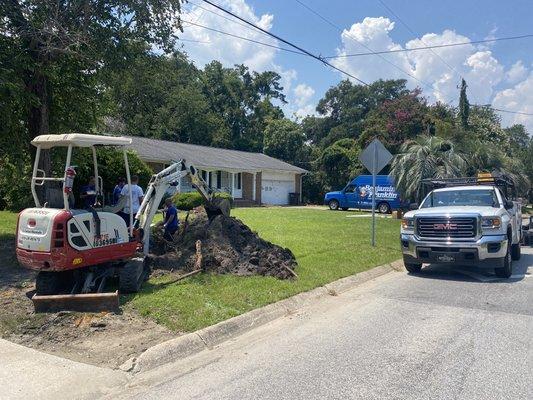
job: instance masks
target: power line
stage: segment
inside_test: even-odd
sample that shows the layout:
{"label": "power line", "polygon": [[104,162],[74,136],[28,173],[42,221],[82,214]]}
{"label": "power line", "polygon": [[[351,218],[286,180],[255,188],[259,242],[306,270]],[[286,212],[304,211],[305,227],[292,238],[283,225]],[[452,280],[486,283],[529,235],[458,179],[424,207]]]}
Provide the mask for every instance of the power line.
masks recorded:
{"label": "power line", "polygon": [[222,11],[223,12],[232,16],[262,32],[280,41],[317,60],[333,69],[338,71],[347,76],[348,76],[366,86],[369,85],[368,84],[355,76],[333,65],[320,56],[318,56],[278,36],[258,26],[221,7],[215,4],[208,0],[201,0]]}
{"label": "power line", "polygon": [[495,108],[490,105],[485,106],[481,105],[480,107],[486,107],[491,109],[495,111],[507,113],[522,115],[527,116],[533,116],[533,113],[528,113],[524,112],[507,110],[503,109]]}
{"label": "power line", "polygon": [[370,52],[365,52],[348,54],[331,56],[326,56],[323,58],[327,59],[346,58],[372,55],[379,54],[383,54],[396,53],[407,52],[431,49],[451,47],[477,44],[494,42],[512,40],[528,38],[532,38],[533,34],[527,34],[525,35],[513,36],[488,39],[473,41],[469,41],[445,44],[437,45],[425,46],[401,49],[389,50]]}
{"label": "power line", "polygon": [[[428,87],[433,91],[438,93],[444,96],[444,93],[435,88],[431,85],[415,77],[402,69],[395,64],[391,62],[381,55],[384,52],[377,52],[373,50],[363,43],[362,43],[351,35],[347,33],[347,36],[351,38],[362,46],[369,50],[371,55],[377,55],[385,61],[404,73],[412,78]],[[301,1],[299,0],[294,0],[298,3],[324,21],[331,26],[335,28],[341,32],[345,31],[334,23],[326,18],[316,11]],[[490,108],[495,111],[529,116],[533,116],[533,114],[515,111],[499,109],[494,108],[491,106],[483,106]],[[529,37],[533,36],[533,35],[524,35],[515,38]],[[323,57],[323,59],[332,58],[334,57]],[[500,40],[510,40],[507,38],[503,38]],[[473,106],[477,106],[474,103]]]}
{"label": "power line", "polygon": [[254,28],[250,26],[233,19],[227,17],[221,14],[209,9],[204,7],[197,3],[188,0],[187,2],[194,5],[200,9],[201,9],[224,19],[256,32]]}
{"label": "power line", "polygon": [[[431,88],[431,90],[435,90],[432,85],[428,83],[421,80],[403,69],[380,54],[376,52],[368,46],[360,41],[349,33],[346,33],[346,37],[347,36],[360,45],[365,48],[369,51],[374,55],[376,55],[395,68],[404,74],[410,77],[425,86]],[[344,30],[339,26],[316,11],[310,7],[306,4],[299,0],[294,0],[298,3],[305,8],[328,24],[333,27],[340,32],[344,34]]]}
{"label": "power line", "polygon": [[[383,0],[378,0],[383,7],[390,12],[393,16],[397,18],[400,22],[410,33],[416,37],[418,36],[399,16],[399,15],[394,12]],[[451,71],[456,73],[460,78],[463,78],[461,74],[441,56],[431,48],[429,50],[443,62]],[[427,47],[427,43],[424,42],[422,38],[418,39]]]}
{"label": "power line", "polygon": [[[304,53],[290,49],[285,48],[270,44],[241,36],[234,34],[226,32],[213,28],[209,27],[190,21],[181,20],[191,25],[215,32],[221,34],[229,36],[261,45],[296,54],[305,55]],[[183,38],[179,40],[184,40]]]}

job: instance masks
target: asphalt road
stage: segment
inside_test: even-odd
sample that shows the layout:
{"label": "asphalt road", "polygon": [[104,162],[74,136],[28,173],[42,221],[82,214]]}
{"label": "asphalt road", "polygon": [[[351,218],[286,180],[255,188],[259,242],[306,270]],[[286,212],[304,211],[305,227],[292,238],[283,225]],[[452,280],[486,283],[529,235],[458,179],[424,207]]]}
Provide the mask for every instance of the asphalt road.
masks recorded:
{"label": "asphalt road", "polygon": [[430,266],[416,277],[399,272],[388,274],[339,296],[333,296],[295,315],[275,321],[214,349],[137,377],[128,386],[112,393],[108,398],[161,399],[464,399],[533,399],[533,264],[533,249],[526,248],[520,262],[515,263],[515,276],[510,280],[501,280],[487,273],[465,270],[459,271],[440,266]]}

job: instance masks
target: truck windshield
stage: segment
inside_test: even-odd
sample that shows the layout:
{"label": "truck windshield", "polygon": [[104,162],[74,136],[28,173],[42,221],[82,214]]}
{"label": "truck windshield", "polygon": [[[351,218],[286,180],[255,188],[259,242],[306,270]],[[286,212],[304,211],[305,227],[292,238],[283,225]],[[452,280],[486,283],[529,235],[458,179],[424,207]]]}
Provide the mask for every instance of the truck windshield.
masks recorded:
{"label": "truck windshield", "polygon": [[429,196],[424,201],[421,206],[421,208],[454,206],[481,206],[498,207],[498,202],[496,194],[493,189],[481,190],[459,190],[439,191],[431,192]]}

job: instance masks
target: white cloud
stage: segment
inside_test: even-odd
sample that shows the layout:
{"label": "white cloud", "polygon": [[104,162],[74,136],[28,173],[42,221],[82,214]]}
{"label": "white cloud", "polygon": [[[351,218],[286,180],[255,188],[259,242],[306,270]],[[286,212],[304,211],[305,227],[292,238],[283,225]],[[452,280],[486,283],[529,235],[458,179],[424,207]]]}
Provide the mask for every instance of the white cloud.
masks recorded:
{"label": "white cloud", "polygon": [[[388,33],[394,29],[394,23],[387,18],[381,17],[376,18],[370,17],[366,17],[362,22],[353,24],[348,30],[344,30],[341,35],[342,47],[337,50],[337,54],[341,56],[354,53],[367,52],[371,49],[374,51],[379,50],[392,50],[401,49],[401,46],[393,42]],[[401,70],[405,71],[412,74],[412,69],[404,53],[392,53],[394,54],[383,55],[382,58],[375,56],[367,56],[347,58],[336,58],[332,62],[335,66],[348,72],[366,82],[370,82],[382,78],[404,78],[407,76]],[[385,59],[399,67],[397,69],[383,59]]]}
{"label": "white cloud", "polygon": [[311,87],[305,84],[300,84],[295,87],[294,92],[295,97],[296,95],[295,102],[298,106],[304,106],[312,97],[315,93],[315,90]]}
{"label": "white cloud", "polygon": [[[487,103],[492,98],[495,86],[504,78],[503,66],[492,56],[491,51],[485,49],[481,50],[472,45],[438,48],[431,51],[425,50],[388,54],[380,56],[365,56],[333,59],[334,64],[367,82],[371,82],[380,78],[386,79],[397,78],[407,79],[409,87],[420,86],[431,100],[438,100],[448,103],[457,104],[458,88],[461,77],[465,78],[469,86],[469,99],[475,103]],[[468,37],[458,34],[451,30],[445,30],[441,33],[428,33],[419,38],[411,40],[403,46],[393,41],[390,35],[395,23],[384,17],[371,18],[367,17],[361,22],[353,24],[349,30],[344,30],[341,36],[342,47],[336,51],[341,55],[361,52],[390,50],[438,45],[469,41]]]}
{"label": "white cloud", "polygon": [[[528,77],[511,88],[502,90],[496,93],[492,105],[497,108],[533,114],[533,71],[531,71]],[[533,117],[519,114],[501,113],[503,125],[521,124],[525,125],[530,135],[533,134]]]}
{"label": "white cloud", "polygon": [[527,69],[523,64],[524,63],[520,60],[513,64],[512,66],[506,74],[506,78],[509,83],[513,84],[518,82],[524,79],[527,75],[528,70]]}
{"label": "white cloud", "polygon": [[297,117],[304,117],[308,115],[315,115],[315,106],[312,102],[315,91],[312,87],[303,83],[296,86],[293,91],[294,99],[294,103],[297,107],[294,113]]}
{"label": "white cloud", "polygon": [[[275,67],[274,59],[278,50],[208,30],[186,22],[190,22],[235,35],[277,46],[277,40],[269,37],[252,28],[248,28],[241,23],[229,21],[220,16],[222,12],[206,3],[202,3],[202,7],[214,12],[210,12],[194,5],[182,14],[184,33],[178,33],[179,38],[196,42],[182,41],[185,50],[193,60],[202,66],[215,59],[220,61],[226,66],[231,66],[242,63],[254,70],[261,71]],[[220,2],[223,7],[267,30],[272,28],[274,18],[272,14],[256,15],[253,9],[243,0],[224,0]]]}

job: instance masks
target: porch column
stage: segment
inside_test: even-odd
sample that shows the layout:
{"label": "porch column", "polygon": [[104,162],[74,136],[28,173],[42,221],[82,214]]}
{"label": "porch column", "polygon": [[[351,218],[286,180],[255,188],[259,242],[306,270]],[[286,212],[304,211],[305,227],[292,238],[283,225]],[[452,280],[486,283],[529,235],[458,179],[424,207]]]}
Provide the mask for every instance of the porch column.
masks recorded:
{"label": "porch column", "polygon": [[256,201],[256,177],[257,173],[255,171],[253,174],[253,183],[252,187],[253,191],[253,200]]}
{"label": "porch column", "polygon": [[233,172],[231,172],[231,194],[234,199],[235,195],[234,197],[235,186],[235,173]]}

